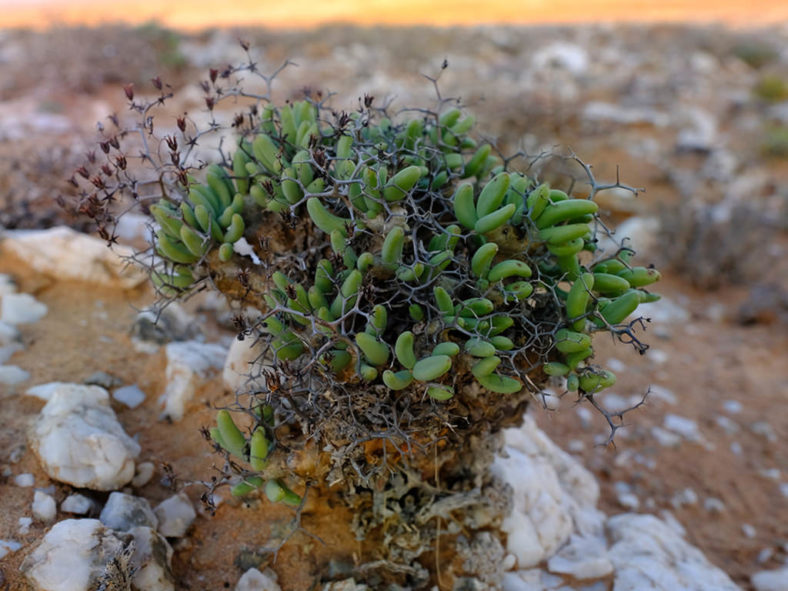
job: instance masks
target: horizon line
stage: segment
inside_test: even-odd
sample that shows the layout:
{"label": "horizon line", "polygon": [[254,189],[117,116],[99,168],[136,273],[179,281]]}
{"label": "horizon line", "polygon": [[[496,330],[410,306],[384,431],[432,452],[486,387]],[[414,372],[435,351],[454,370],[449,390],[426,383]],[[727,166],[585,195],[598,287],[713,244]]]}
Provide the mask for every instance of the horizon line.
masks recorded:
{"label": "horizon line", "polygon": [[478,2],[469,0],[435,0],[428,2],[413,0],[334,0],[330,3],[318,3],[308,0],[292,0],[288,5],[260,0],[225,0],[218,15],[212,0],[174,0],[165,6],[154,0],[120,1],[108,4],[101,0],[64,0],[21,0],[0,0],[0,8],[5,13],[0,29],[26,29],[43,30],[59,27],[158,24],[177,31],[196,32],[214,28],[236,28],[259,27],[277,30],[308,30],[327,26],[398,27],[456,27],[603,24],[668,24],[721,25],[738,28],[788,24],[788,3],[783,0],[761,0],[748,5],[738,0],[640,0],[506,0],[488,0],[481,15]]}

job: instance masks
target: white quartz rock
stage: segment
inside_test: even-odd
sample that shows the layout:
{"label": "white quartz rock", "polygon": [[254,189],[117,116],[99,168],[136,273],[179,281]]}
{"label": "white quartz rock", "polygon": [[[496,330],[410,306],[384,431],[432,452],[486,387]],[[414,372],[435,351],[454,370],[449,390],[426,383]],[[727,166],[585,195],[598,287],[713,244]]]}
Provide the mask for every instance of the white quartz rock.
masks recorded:
{"label": "white quartz rock", "polygon": [[167,537],[183,537],[197,516],[192,503],[184,493],[179,493],[166,499],[154,508],[154,512],[159,521],[158,530],[161,534]]}
{"label": "white quartz rock", "polygon": [[135,527],[146,527],[155,529],[158,525],[158,520],[147,499],[119,492],[112,492],[101,512],[99,519],[106,526],[118,531],[128,531]]}
{"label": "white quartz rock", "polygon": [[162,397],[164,401],[164,410],[163,415],[175,421],[182,419],[189,401],[193,398],[198,382],[208,376],[211,371],[222,369],[227,353],[226,348],[218,344],[207,344],[196,341],[185,341],[168,343],[165,348],[168,361],[166,371],[167,386]]}
{"label": "white quartz rock", "polygon": [[21,543],[14,540],[10,540],[0,539],[0,559],[4,558],[7,554],[12,553],[18,551],[22,547]]}
{"label": "white quartz rock", "polygon": [[679,534],[663,521],[652,515],[622,514],[610,518],[606,524],[611,545],[608,555],[615,569],[614,591],[641,591],[644,587],[644,582],[648,580],[648,588],[657,591],[673,591],[680,589],[687,591],[739,591],[739,587],[734,584],[726,574],[708,561],[701,551],[687,543]]}
{"label": "white quartz rock", "polygon": [[775,570],[761,571],[756,573],[751,576],[751,582],[756,591],[784,591],[788,590],[788,566]]}
{"label": "white quartz rock", "polygon": [[8,294],[2,297],[0,307],[0,321],[12,326],[37,322],[47,314],[48,310],[47,306],[35,299],[32,295],[24,293],[15,293],[13,294]]}
{"label": "white quartz rock", "polygon": [[0,340],[0,364],[5,364],[15,353],[24,349],[23,345],[18,342],[13,342],[9,344],[3,345]]}
{"label": "white quartz rock", "polygon": [[90,511],[94,504],[90,498],[78,493],[73,493],[63,500],[60,507],[61,511],[80,515],[84,515]]}
{"label": "white quartz rock", "polygon": [[266,569],[262,572],[255,568],[251,568],[244,573],[236,585],[235,591],[282,591],[277,581],[277,575],[270,569]]}
{"label": "white quartz rock", "polygon": [[56,518],[57,510],[55,500],[52,496],[41,491],[35,491],[32,506],[32,512],[34,517],[39,521],[47,523],[52,521]]}
{"label": "white quartz rock", "polygon": [[25,393],[26,395],[33,396],[45,401],[49,401],[54,393],[63,386],[69,386],[70,384],[66,382],[47,382],[49,383],[39,384],[29,388]]}
{"label": "white quartz rock", "polygon": [[173,550],[165,538],[151,527],[139,526],[131,529],[128,533],[134,537],[134,551],[131,562],[135,570],[132,580],[133,588],[137,591],[173,591],[175,587],[171,566]]}
{"label": "white quartz rock", "polygon": [[554,573],[570,575],[576,579],[590,579],[606,576],[613,571],[613,566],[606,552],[606,541],[604,537],[584,536],[577,536],[573,535],[569,543],[548,560],[548,569]]}
{"label": "white quartz rock", "polygon": [[109,249],[103,240],[77,232],[67,227],[56,227],[46,230],[19,230],[5,233],[2,247],[12,252],[37,271],[60,279],[79,280],[106,285],[133,288],[147,279],[146,274],[136,267],[127,265],[123,258],[134,254],[131,248],[119,246]]}
{"label": "white quartz rock", "polygon": [[30,379],[30,373],[16,366],[12,365],[0,365],[0,383],[8,385],[15,385]]}
{"label": "white quartz rock", "polygon": [[18,329],[12,325],[4,321],[0,321],[0,346],[7,346],[16,344],[22,339]]}
{"label": "white quartz rock", "polygon": [[103,388],[76,384],[62,384],[53,393],[32,426],[29,435],[31,446],[39,458],[45,471],[51,478],[77,487],[95,490],[115,490],[125,485],[133,478],[135,471],[135,459],[140,453],[140,445],[125,433],[110,406],[108,393]]}
{"label": "white quartz rock", "polygon": [[49,530],[40,543],[23,562],[20,568],[35,591],[87,591],[95,586],[106,572],[106,566],[115,558],[123,555],[130,538],[116,533],[102,525],[100,521],[92,519],[69,519],[57,523]]}
{"label": "white quartz rock", "polygon": [[35,480],[33,474],[29,473],[22,473],[14,476],[14,482],[17,486],[26,488],[34,486]]}
{"label": "white quartz rock", "polygon": [[4,273],[0,273],[0,297],[4,296],[8,294],[12,294],[17,292],[17,287],[13,279],[10,275]]}
{"label": "white quartz rock", "polygon": [[129,408],[133,409],[135,408],[144,402],[146,395],[136,384],[115,389],[112,394],[113,398],[127,406]]}
{"label": "white quartz rock", "polygon": [[153,476],[155,471],[155,465],[151,462],[142,462],[137,464],[135,475],[131,482],[132,486],[139,488],[147,484]]}
{"label": "white quartz rock", "polygon": [[[261,357],[262,349],[253,337],[242,340],[235,339],[230,347],[225,360],[222,377],[227,388],[234,391],[254,387],[254,381],[250,380],[250,376],[259,373],[259,368],[255,362]],[[264,385],[264,378],[260,377],[256,379]]]}
{"label": "white quartz rock", "polygon": [[520,569],[531,567],[551,556],[568,541],[572,533],[597,536],[602,534],[603,514],[596,509],[599,487],[592,475],[573,458],[554,444],[536,425],[532,417],[526,415],[522,428],[504,430],[505,450],[495,461],[492,468],[494,474],[513,487],[513,506],[511,514],[504,519],[501,529],[507,534],[507,551],[515,556]]}

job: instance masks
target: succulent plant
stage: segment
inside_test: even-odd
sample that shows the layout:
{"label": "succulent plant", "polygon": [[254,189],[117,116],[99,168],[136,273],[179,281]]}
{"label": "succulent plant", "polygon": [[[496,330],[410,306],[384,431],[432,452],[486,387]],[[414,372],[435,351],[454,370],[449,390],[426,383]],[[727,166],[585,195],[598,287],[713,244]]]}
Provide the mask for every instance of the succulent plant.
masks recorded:
{"label": "succulent plant", "polygon": [[629,250],[602,261],[593,261],[595,201],[573,197],[504,167],[486,143],[479,147],[468,135],[474,120],[452,107],[433,121],[423,117],[395,124],[386,117],[374,123],[358,113],[332,125],[323,124],[318,107],[307,100],[276,108],[266,107],[259,130],[252,138],[241,140],[232,158],[232,170],[210,164],[203,184],[190,176],[187,197],[177,205],[164,199],[150,209],[159,224],[155,250],[172,265],[153,275],[159,285],[171,291],[188,288],[200,272],[198,264],[215,251],[220,263],[233,258],[232,244],[243,237],[245,227],[270,212],[286,216],[290,223],[324,244],[297,268],[288,263],[289,253],[271,265],[270,283],[263,296],[266,314],[264,322],[274,360],[308,363],[344,383],[381,383],[392,390],[414,389],[439,401],[452,398],[457,366],[468,367],[480,387],[505,396],[523,389],[523,376],[540,365],[527,360],[536,327],[553,335],[554,355],[548,348],[539,355],[545,374],[566,376],[570,390],[590,395],[615,382],[612,372],[595,369],[585,361],[593,354],[590,333],[621,324],[639,305],[659,297],[642,289],[660,278],[657,270],[629,266]]}
{"label": "succulent plant", "polygon": [[[208,436],[227,457],[234,495],[263,489],[269,499],[300,507],[305,500],[290,489],[306,482],[325,490],[342,481],[345,501],[353,506],[362,536],[379,525],[387,532],[389,555],[403,564],[414,561],[435,536],[426,529],[420,546],[397,511],[381,510],[393,496],[399,504],[416,489],[429,500],[471,489],[492,458],[494,434],[504,426],[518,424],[529,401],[549,379],[561,380],[566,389],[592,401],[598,392],[616,382],[613,373],[593,364],[592,333],[605,330],[643,350],[633,331],[641,320],[626,321],[641,305],[659,298],[645,289],[660,278],[656,269],[631,266],[631,249],[597,253],[597,232],[604,231],[593,196],[605,186],[592,182],[589,193],[573,196],[517,168],[517,158],[502,158],[490,143],[478,143],[471,135],[475,118],[443,100],[439,111],[410,110],[392,117],[366,96],[356,113],[333,112],[325,101],[308,98],[277,107],[266,98],[236,120],[238,135],[232,152],[200,170],[186,168],[176,139],[166,138],[174,165],[157,168],[158,177],[174,180],[149,209],[157,224],[151,277],[162,295],[177,298],[208,282],[233,299],[258,310],[259,318],[240,321],[241,335],[259,345],[261,365],[252,390],[238,393],[235,407],[220,411]],[[184,145],[192,145],[200,135],[187,135],[184,119],[178,119]],[[238,411],[252,419],[248,430],[237,427]],[[211,94],[205,100],[210,110],[217,99]]]}

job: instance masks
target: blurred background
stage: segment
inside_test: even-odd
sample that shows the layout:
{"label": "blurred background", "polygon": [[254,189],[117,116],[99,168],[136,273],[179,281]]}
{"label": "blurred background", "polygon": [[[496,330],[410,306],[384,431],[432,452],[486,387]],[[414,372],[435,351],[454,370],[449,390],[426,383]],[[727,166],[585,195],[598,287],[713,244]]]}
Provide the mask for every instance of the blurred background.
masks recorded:
{"label": "blurred background", "polygon": [[67,180],[95,146],[96,122],[127,109],[122,85],[132,83],[138,96],[157,94],[150,80],[158,75],[176,94],[160,124],[172,126],[174,114],[206,115],[200,83],[209,72],[246,59],[238,40],[248,43],[261,72],[273,72],[288,59],[296,64],[278,75],[273,94],[280,100],[302,95],[305,88],[330,94],[337,109],[354,109],[365,93],[399,108],[436,105],[435,89],[425,76],[437,77],[443,97],[457,97],[478,119],[477,131],[507,154],[521,149],[530,154],[574,151],[603,180],[620,180],[646,192],[607,191],[598,196],[607,223],[631,238],[642,264],[655,263],[663,272],[663,301],[650,308],[652,323],[644,338],[653,346],[643,358],[618,343],[599,343],[599,360],[619,374],[619,384],[603,398],[608,408],[627,408],[652,385],[647,404],[626,417],[629,428],[618,431],[615,449],[594,445],[606,436],[602,419],[567,398],[549,397],[535,414],[542,428],[597,475],[603,490],[602,508],[610,513],[636,511],[674,516],[691,541],[746,589],[752,572],[782,565],[788,557],[788,397],[786,370],[788,299],[788,3],[780,0],[650,1],[640,0],[429,2],[367,0],[267,2],[255,1],[100,2],[92,0],[0,0],[0,226],[10,229],[67,225],[91,233],[90,225],[56,203],[75,194]]}

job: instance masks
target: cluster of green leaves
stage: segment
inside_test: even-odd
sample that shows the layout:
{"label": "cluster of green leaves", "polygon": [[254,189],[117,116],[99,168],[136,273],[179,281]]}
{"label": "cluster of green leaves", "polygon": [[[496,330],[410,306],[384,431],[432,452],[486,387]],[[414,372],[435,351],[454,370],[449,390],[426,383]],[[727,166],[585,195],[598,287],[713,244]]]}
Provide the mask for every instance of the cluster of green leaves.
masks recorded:
{"label": "cluster of green leaves", "polygon": [[[614,330],[641,304],[658,298],[643,288],[660,278],[656,270],[629,266],[629,250],[594,262],[597,204],[590,199],[573,197],[508,168],[487,143],[480,145],[468,135],[475,121],[455,107],[436,115],[428,113],[397,123],[368,109],[336,117],[329,125],[320,106],[306,100],[280,107],[266,106],[255,131],[239,141],[228,168],[209,166],[204,184],[191,177],[187,196],[179,205],[163,202],[151,209],[161,227],[155,250],[173,265],[153,277],[167,290],[185,289],[195,278],[194,268],[216,247],[221,262],[235,257],[232,244],[265,216],[287,215],[292,227],[302,226],[318,248],[294,269],[288,252],[274,258],[269,274],[264,323],[275,362],[302,362],[335,383],[383,384],[391,390],[416,389],[438,401],[453,398],[457,380],[470,373],[482,388],[503,395],[521,391],[525,374],[542,366],[546,374],[566,376],[568,389],[590,395],[615,382],[612,373],[587,363],[593,352],[590,335],[595,330]],[[532,351],[535,334],[550,334],[551,342],[534,365]]]}

